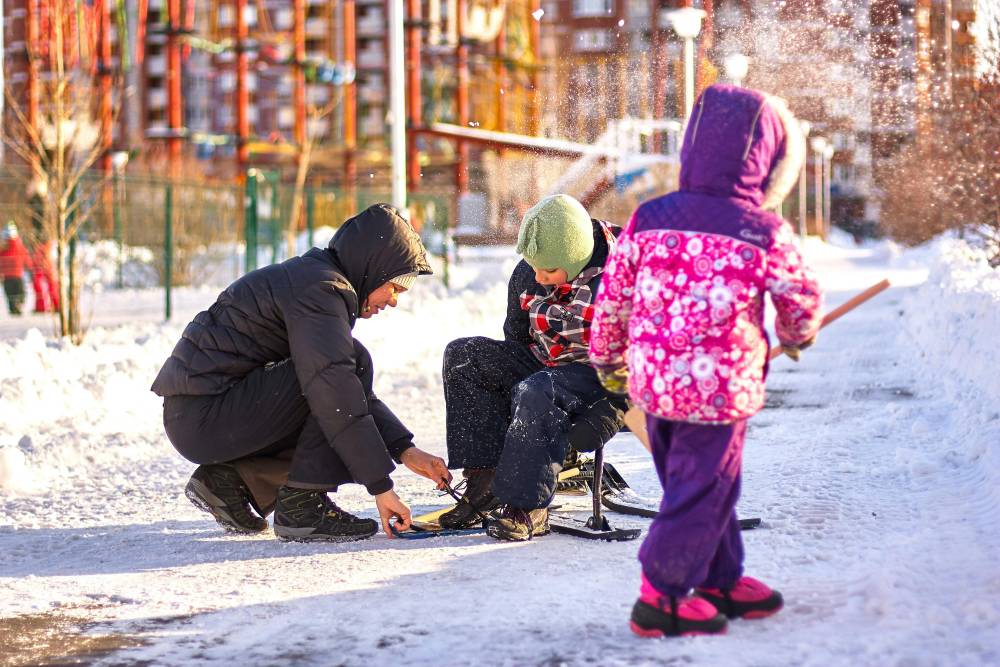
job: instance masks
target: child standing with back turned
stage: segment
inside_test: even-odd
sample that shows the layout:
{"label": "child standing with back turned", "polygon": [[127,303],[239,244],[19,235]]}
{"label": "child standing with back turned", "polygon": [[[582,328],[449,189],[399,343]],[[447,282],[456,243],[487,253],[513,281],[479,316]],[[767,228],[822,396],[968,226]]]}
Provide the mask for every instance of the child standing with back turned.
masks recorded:
{"label": "child standing with back turned", "polygon": [[742,451],[748,419],[763,407],[769,343],[764,327],[764,294],[769,292],[777,313],[776,337],[793,359],[814,340],[820,324],[821,295],[816,281],[802,261],[790,226],[773,212],[796,183],[805,153],[804,135],[783,101],[753,90],[714,84],[701,94],[688,124],[682,149],[679,191],[643,203],[634,213],[609,260],[596,302],[590,349],[591,359],[607,389],[626,394],[645,412],[655,466],[666,495],[638,555],[642,566],[641,594],[632,611],[631,628],[641,636],[724,633],[728,618],[757,618],[777,612],[782,606],[782,595],[743,573],[743,547],[735,509],[740,489]]}

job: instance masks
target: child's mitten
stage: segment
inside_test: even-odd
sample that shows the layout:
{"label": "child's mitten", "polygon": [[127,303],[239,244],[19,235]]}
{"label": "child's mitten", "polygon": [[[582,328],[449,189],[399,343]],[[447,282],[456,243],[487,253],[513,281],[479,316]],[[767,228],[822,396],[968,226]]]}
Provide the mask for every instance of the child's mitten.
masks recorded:
{"label": "child's mitten", "polygon": [[612,371],[597,369],[598,378],[603,387],[610,393],[618,395],[627,395],[628,391],[628,371],[627,367],[623,366]]}

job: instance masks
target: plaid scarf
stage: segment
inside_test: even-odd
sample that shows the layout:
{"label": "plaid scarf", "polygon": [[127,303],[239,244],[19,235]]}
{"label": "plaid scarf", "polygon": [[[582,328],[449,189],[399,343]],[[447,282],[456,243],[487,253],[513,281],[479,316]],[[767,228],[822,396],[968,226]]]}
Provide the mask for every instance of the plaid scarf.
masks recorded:
{"label": "plaid scarf", "polygon": [[528,347],[539,361],[548,366],[554,366],[588,360],[590,329],[594,314],[593,300],[597,286],[589,284],[603,272],[603,267],[586,268],[573,282],[547,288],[542,286],[526,290],[521,296],[521,309],[528,311],[530,333],[534,341]]}
{"label": "plaid scarf", "polygon": [[[572,282],[550,287],[535,284],[520,295],[521,308],[528,312],[530,334],[534,342],[528,345],[531,351],[540,362],[550,367],[577,362],[589,363],[589,351],[590,329],[594,314],[593,300],[600,282],[600,277],[604,270],[603,266],[586,267]],[[596,221],[600,226],[610,255],[616,245],[616,238],[609,224],[603,221]]]}

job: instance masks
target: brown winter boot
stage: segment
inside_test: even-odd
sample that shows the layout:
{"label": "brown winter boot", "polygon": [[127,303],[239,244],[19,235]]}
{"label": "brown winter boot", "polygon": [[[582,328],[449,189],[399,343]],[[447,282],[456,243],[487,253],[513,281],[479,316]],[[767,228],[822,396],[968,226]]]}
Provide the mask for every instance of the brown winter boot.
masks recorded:
{"label": "brown winter boot", "polygon": [[527,510],[506,506],[501,513],[499,519],[488,521],[487,526],[487,534],[499,540],[512,541],[526,541],[531,539],[535,536],[549,535],[548,508]]}
{"label": "brown winter boot", "polygon": [[485,469],[467,469],[462,472],[466,480],[466,486],[461,499],[456,507],[441,515],[438,520],[441,527],[449,529],[458,529],[479,525],[483,521],[479,514],[487,512],[497,506],[498,501],[489,490],[495,475],[495,470],[491,468]]}

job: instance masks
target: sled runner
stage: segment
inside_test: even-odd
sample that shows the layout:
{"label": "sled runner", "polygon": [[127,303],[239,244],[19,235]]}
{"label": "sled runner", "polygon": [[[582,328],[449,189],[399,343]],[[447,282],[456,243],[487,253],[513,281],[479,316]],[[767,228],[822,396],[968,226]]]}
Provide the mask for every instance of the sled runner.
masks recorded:
{"label": "sled runner", "polygon": [[595,451],[594,458],[591,463],[593,471],[590,486],[592,498],[592,516],[585,521],[564,515],[550,513],[549,522],[552,532],[566,534],[587,539],[610,541],[624,541],[636,539],[641,534],[641,529],[635,528],[613,528],[608,521],[602,514],[602,507],[603,495],[601,491],[604,487],[603,481],[605,466],[603,459],[603,446]]}
{"label": "sled runner", "polygon": [[[604,462],[603,467],[601,501],[604,507],[613,512],[652,519],[658,514],[659,500],[642,496],[635,492],[617,469],[610,463]],[[567,469],[560,473],[557,494],[581,495],[592,491],[594,480],[594,460],[586,459],[578,462],[574,468]],[[749,530],[759,527],[762,522],[760,517],[740,519],[741,530]]]}

